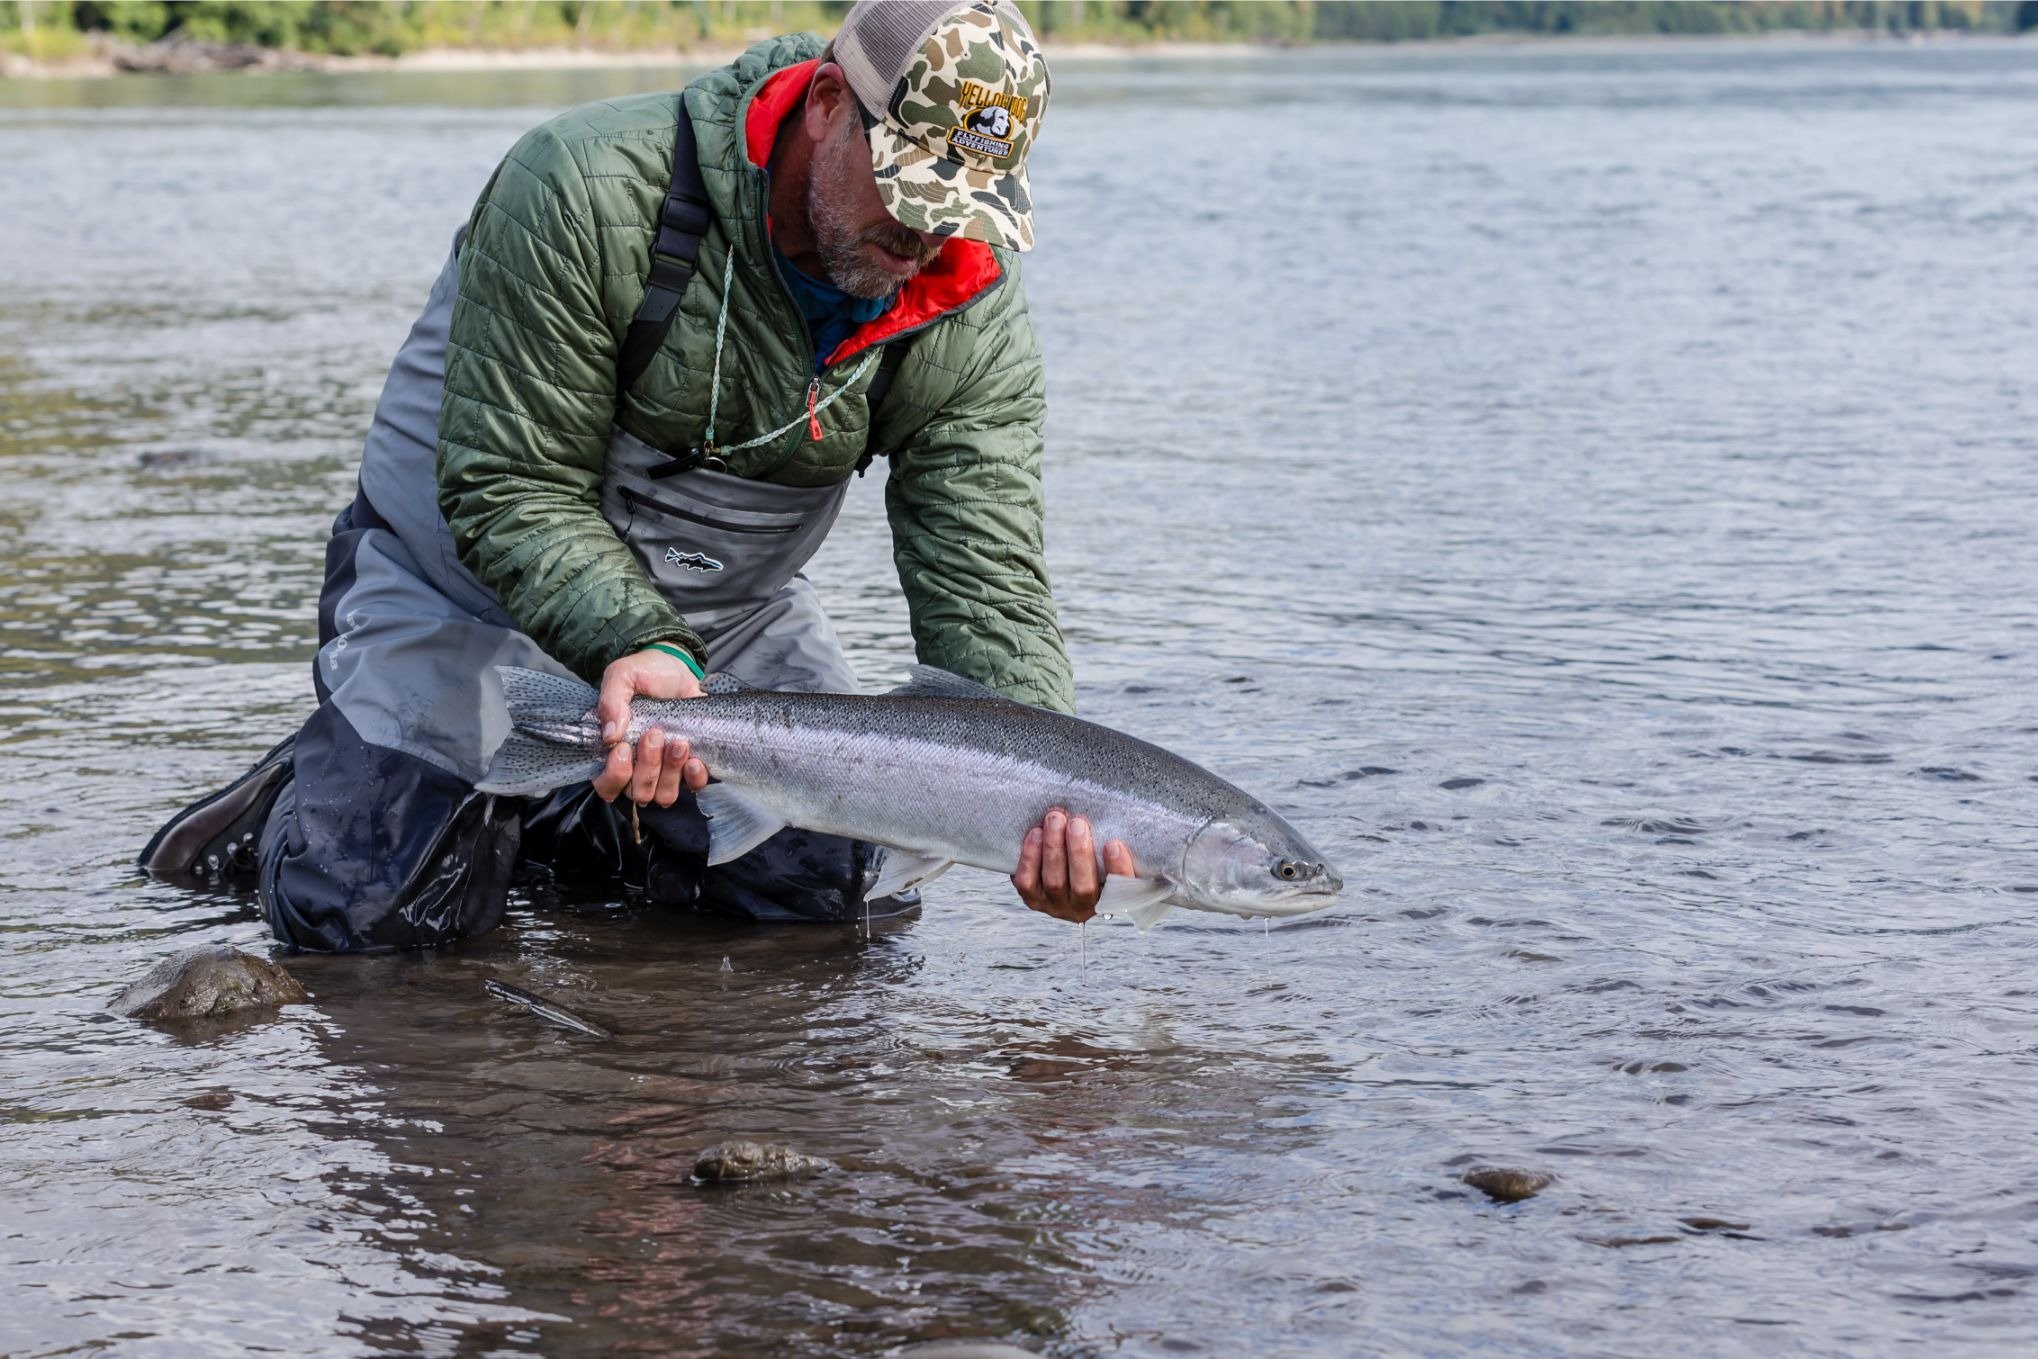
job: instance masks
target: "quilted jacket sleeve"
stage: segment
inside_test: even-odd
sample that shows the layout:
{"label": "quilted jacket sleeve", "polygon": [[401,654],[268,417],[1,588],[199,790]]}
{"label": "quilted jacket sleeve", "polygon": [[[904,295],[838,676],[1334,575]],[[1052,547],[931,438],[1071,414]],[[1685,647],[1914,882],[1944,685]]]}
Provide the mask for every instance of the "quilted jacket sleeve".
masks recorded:
{"label": "quilted jacket sleeve", "polygon": [[704,660],[704,649],[675,610],[659,594],[597,508],[604,453],[616,407],[616,339],[600,309],[602,257],[585,179],[571,149],[544,126],[514,146],[477,203],[461,253],[438,434],[437,467],[440,505],[464,562],[495,594],[518,626],[567,667],[593,682],[609,661],[659,640],[679,641]]}
{"label": "quilted jacket sleeve", "polygon": [[[949,397],[895,452],[887,485],[887,505],[899,574],[908,602],[918,659],[994,687],[1011,697],[1063,711],[1074,711],[1073,683],[1045,567],[1041,473],[1044,381],[1040,354],[1015,275],[1000,288],[1002,296],[957,319],[966,326],[986,312]],[[936,362],[955,347],[941,344],[915,362]]]}

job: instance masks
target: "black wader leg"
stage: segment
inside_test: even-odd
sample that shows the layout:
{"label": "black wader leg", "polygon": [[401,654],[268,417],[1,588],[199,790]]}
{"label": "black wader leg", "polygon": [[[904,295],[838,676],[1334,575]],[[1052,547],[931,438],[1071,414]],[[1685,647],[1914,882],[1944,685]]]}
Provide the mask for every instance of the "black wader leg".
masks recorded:
{"label": "black wader leg", "polygon": [[[737,860],[710,868],[706,864],[708,827],[691,794],[684,792],[672,808],[640,808],[641,844],[634,835],[627,800],[605,805],[585,786],[561,790],[530,805],[525,817],[524,862],[548,869],[561,879],[623,884],[639,889],[653,903],[766,922],[855,922],[863,917],[862,885],[873,851],[863,842],[789,827]],[[915,904],[891,899],[872,903],[874,915],[894,914]]]}
{"label": "black wader leg", "polygon": [[687,909],[695,907],[706,862],[707,823],[687,794],[670,809],[650,805],[640,809],[634,826],[626,798],[604,804],[586,783],[564,788],[524,804],[522,863],[544,869],[561,881],[626,886],[640,891],[656,904]]}
{"label": "black wader leg", "polygon": [[265,916],[279,940],[306,950],[339,952],[425,947],[485,932],[500,921],[517,857],[520,803],[476,792],[456,777],[409,754],[365,743],[337,709],[328,704],[317,710],[300,731],[294,751],[294,777],[279,795],[261,838],[260,901]]}

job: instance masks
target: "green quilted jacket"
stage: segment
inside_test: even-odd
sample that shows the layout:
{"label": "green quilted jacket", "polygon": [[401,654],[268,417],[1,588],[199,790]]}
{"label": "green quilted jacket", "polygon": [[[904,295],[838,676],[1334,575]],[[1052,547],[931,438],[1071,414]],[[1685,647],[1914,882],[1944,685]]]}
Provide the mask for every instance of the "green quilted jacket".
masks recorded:
{"label": "green quilted jacket", "polygon": [[615,389],[618,350],[642,296],[655,228],[670,176],[677,94],[648,95],[595,103],[560,115],[524,136],[498,168],[476,204],[462,251],[438,432],[439,501],[465,564],[492,589],[515,622],[561,663],[593,680],[610,661],[660,639],[686,642],[703,659],[704,648],[640,569],[596,506],[612,424],[674,452],[700,443],[708,421],[715,327],[727,273],[733,269],[715,441],[732,445],[798,420],[780,440],[727,457],[732,474],[804,487],[848,478],[869,441],[893,452],[886,495],[897,568],[908,602],[918,658],[1036,704],[1070,710],[1073,686],[1043,562],[1042,366],[1012,254],[954,242],[878,323],[914,336],[874,431],[863,392],[877,369],[853,335],[818,373],[821,398],[854,381],[822,415],[818,441],[803,418],[815,365],[804,322],[779,277],[765,230],[770,134],[804,82],[797,74],[768,85],[771,74],[818,56],[820,40],[801,34],[767,41],[683,91],[717,220],[703,240],[697,273],[662,349],[620,404]]}

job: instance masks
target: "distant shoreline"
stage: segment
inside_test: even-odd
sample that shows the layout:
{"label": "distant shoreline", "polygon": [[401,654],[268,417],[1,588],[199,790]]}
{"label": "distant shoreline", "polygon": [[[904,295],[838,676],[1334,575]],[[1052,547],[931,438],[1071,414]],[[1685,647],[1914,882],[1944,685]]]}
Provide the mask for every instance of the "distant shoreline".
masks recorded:
{"label": "distant shoreline", "polygon": [[[395,56],[344,56],[238,45],[98,43],[89,53],[46,62],[0,52],[0,79],[49,80],[114,78],[138,75],[247,74],[454,73],[492,71],[558,71],[655,67],[706,68],[727,64],[746,50],[746,45],[705,46],[680,50],[609,51],[578,48],[485,49],[481,48],[430,48]],[[1116,43],[1076,42],[1044,45],[1051,59],[1078,62],[1118,60],[1142,56],[1238,59],[1277,52],[1342,50],[1430,52],[1471,48],[1612,48],[1741,45],[1848,45],[1878,47],[1999,45],[2038,46],[2038,36],[1944,30],[1895,34],[1877,30],[1779,30],[1764,33],[1619,35],[1502,33],[1390,42],[1320,42],[1300,44],[1166,41]]]}

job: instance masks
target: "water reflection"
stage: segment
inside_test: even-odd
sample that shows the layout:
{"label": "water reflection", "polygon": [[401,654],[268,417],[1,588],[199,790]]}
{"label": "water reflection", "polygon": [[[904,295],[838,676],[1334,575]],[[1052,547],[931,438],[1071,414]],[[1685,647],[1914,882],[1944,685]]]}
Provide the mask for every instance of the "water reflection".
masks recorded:
{"label": "water reflection", "polygon": [[[2032,1209],[2015,1184],[2028,1124],[2038,826],[2030,815],[2037,444],[2028,361],[2038,203],[2029,52],[1987,43],[1909,50],[1834,45],[1289,55],[1065,70],[1036,176],[1044,231],[1026,280],[1050,368],[1050,555],[1088,711],[1215,766],[1302,825],[1354,884],[1338,913],[1270,930],[1193,922],[1075,934],[1015,910],[995,879],[956,873],[919,921],[856,932],[740,933],[536,888],[501,932],[433,957],[295,963],[317,1001],[279,1022],[182,1042],[101,1018],[104,996],[178,944],[263,941],[244,901],[143,883],[127,864],[160,816],[256,757],[303,716],[320,549],[382,377],[458,219],[498,156],[547,107],[667,80],[664,74],[0,86],[0,229],[0,1079],[9,1222],[0,1351],[102,1348],[875,1354],[903,1338],[1005,1334],[1059,1356],[1800,1349],[1861,1354],[2010,1344],[2028,1314]],[[860,483],[814,574],[867,681],[897,672],[906,637],[874,476]],[[773,1136],[842,1167],[799,1185],[709,1195],[683,1183],[693,1152],[730,1134]],[[619,1036],[590,1046],[485,996],[496,973],[583,1009]],[[1456,1178],[1475,1161],[1556,1172],[1538,1199],[1492,1206]],[[1129,143],[1159,172],[1124,191]]]}

